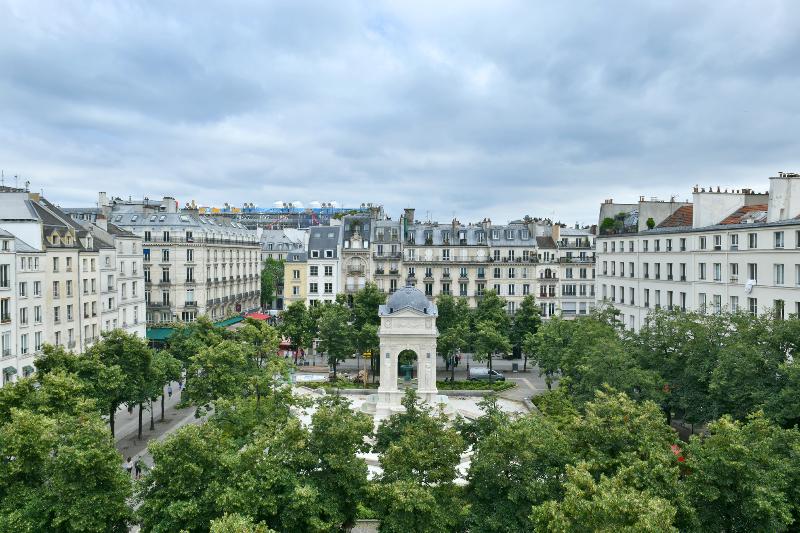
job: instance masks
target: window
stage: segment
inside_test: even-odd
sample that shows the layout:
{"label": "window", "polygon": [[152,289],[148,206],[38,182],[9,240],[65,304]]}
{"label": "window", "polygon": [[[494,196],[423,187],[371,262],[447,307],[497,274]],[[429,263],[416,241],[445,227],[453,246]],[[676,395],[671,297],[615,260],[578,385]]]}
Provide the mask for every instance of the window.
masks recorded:
{"label": "window", "polygon": [[328,266],[324,266],[324,275],[327,276],[332,276],[333,274],[333,267],[329,265]]}
{"label": "window", "polygon": [[680,251],[686,251],[686,238],[680,238],[679,242],[680,244]]}
{"label": "window", "polygon": [[318,276],[318,267],[317,265],[313,265],[309,267],[309,274],[312,276]]}
{"label": "window", "polygon": [[748,309],[749,313],[753,315],[757,315],[758,309],[758,305],[757,298],[753,298],[752,297],[748,298]]}
{"label": "window", "polygon": [[320,256],[320,251],[318,250],[311,250],[311,258],[319,258]]}
{"label": "window", "polygon": [[758,246],[757,233],[749,233],[748,236],[748,247],[751,249],[757,249]]}
{"label": "window", "polygon": [[[508,278],[510,279],[514,279],[515,277],[515,270],[513,267],[508,269]],[[571,272],[571,269],[567,269],[570,270]],[[572,277],[570,276],[569,276],[567,277]]]}
{"label": "window", "polygon": [[325,294],[332,294],[333,292],[333,284],[330,282],[328,282],[324,284],[324,290]]}
{"label": "window", "polygon": [[785,282],[785,273],[784,264],[774,264],[774,281],[775,285],[783,285]]}
{"label": "window", "polygon": [[161,281],[167,284],[170,280],[170,272],[168,268],[163,268],[162,270],[162,274]]}
{"label": "window", "polygon": [[757,264],[755,263],[748,263],[748,279],[750,280],[757,281]]}
{"label": "window", "polygon": [[718,281],[716,282],[722,281],[721,267],[721,263],[714,263],[713,265],[713,269],[714,281]]}
{"label": "window", "polygon": [[333,258],[333,250],[325,250],[325,258]]}
{"label": "window", "polygon": [[53,272],[58,272],[59,270],[59,259],[58,257],[54,257],[53,260]]}
{"label": "window", "polygon": [[713,310],[714,314],[721,314],[722,310],[722,299],[721,295],[713,295]]}
{"label": "window", "polygon": [[6,264],[2,264],[4,265],[0,265],[0,288],[4,288],[6,289],[10,288],[10,265]]}
{"label": "window", "polygon": [[460,282],[459,285],[459,295],[463,297],[467,297],[468,284],[464,282]]}
{"label": "window", "polygon": [[169,262],[170,258],[169,253],[169,249],[163,249],[162,252],[162,262]]}
{"label": "window", "polygon": [[41,282],[39,281],[34,281],[33,286],[33,295],[36,296],[41,296]]}
{"label": "window", "polygon": [[193,260],[193,254],[194,250],[192,249],[187,249],[186,252],[186,261],[188,262],[192,262]]}
{"label": "window", "polygon": [[19,309],[19,315],[20,325],[27,325],[28,323],[28,311],[27,307],[23,307]]}
{"label": "window", "polygon": [[700,238],[699,236],[699,249],[704,250],[707,248],[707,239],[705,236],[701,236]]}
{"label": "window", "polygon": [[433,294],[433,283],[431,282],[428,282],[424,283],[424,291],[426,296],[432,296]]}
{"label": "window", "polygon": [[530,293],[530,285],[528,284],[523,284],[523,290],[522,294],[525,295],[529,295]]}
{"label": "window", "polygon": [[729,311],[732,312],[737,312],[739,309],[739,300],[738,296],[731,296],[730,298]]}
{"label": "window", "polygon": [[499,279],[501,276],[501,270],[499,267],[495,267],[493,270],[493,278],[495,279]]}
{"label": "window", "polygon": [[773,309],[774,315],[777,320],[785,320],[785,301],[781,299],[776,299],[773,303]]}
{"label": "window", "polygon": [[443,249],[442,252],[442,260],[447,261],[451,260],[450,259],[450,249]]}
{"label": "window", "polygon": [[784,248],[784,232],[782,231],[778,231],[774,232],[774,246],[776,249],[780,249]]}
{"label": "window", "polygon": [[508,295],[512,296],[515,295],[515,285],[513,284],[509,284],[508,287]]}
{"label": "window", "polygon": [[450,287],[450,283],[448,282],[443,282],[442,285],[442,294],[447,295],[451,294]]}
{"label": "window", "polygon": [[738,276],[739,274],[738,263],[730,263],[729,266],[730,279],[730,283],[738,283]]}
{"label": "window", "polygon": [[309,284],[309,292],[313,294],[319,293],[318,292],[318,283],[314,282],[313,282]]}
{"label": "window", "polygon": [[645,240],[642,241],[642,248],[644,252],[648,252],[649,250],[649,241],[645,239]]}
{"label": "window", "polygon": [[53,297],[55,298],[59,298],[60,296],[60,282],[58,281],[53,281]]}
{"label": "window", "polygon": [[34,306],[34,324],[38,324],[42,323],[42,310],[41,306],[36,305],[38,306]]}
{"label": "window", "polygon": [[300,279],[300,270],[296,269],[294,269],[292,273],[293,277],[293,279],[297,280]]}
{"label": "window", "polygon": [[698,296],[698,309],[701,313],[705,313],[706,312],[707,302],[707,297],[706,293],[699,293]]}
{"label": "window", "polygon": [[733,250],[738,250],[739,238],[738,240],[739,236],[738,234],[731,234],[729,238],[730,240],[730,249]]}
{"label": "window", "polygon": [[713,237],[714,247],[714,251],[718,251],[722,249],[722,236],[720,235],[714,235]]}
{"label": "window", "polygon": [[[27,282],[20,282],[19,285],[19,296],[22,297],[26,297],[28,296],[27,291]],[[9,266],[7,265],[2,265],[5,266]]]}

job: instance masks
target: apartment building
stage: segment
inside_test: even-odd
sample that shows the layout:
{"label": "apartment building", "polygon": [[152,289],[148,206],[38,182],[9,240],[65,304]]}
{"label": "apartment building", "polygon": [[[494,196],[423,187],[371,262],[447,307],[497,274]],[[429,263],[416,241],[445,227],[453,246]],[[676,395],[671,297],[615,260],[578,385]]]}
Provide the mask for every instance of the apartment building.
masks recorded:
{"label": "apartment building", "polygon": [[[692,202],[660,202],[641,198],[639,204],[616,204],[607,200],[601,208],[601,227],[605,228],[598,237],[598,262],[597,299],[611,304],[620,311],[627,326],[638,330],[652,310],[662,307],[713,313],[741,310],[757,314],[773,311],[779,317],[800,312],[800,175],[792,173],[781,173],[770,179],[769,193],[757,193],[750,190],[728,190],[694,187]],[[613,224],[605,219],[612,219],[619,223]]]}
{"label": "apartment building", "polygon": [[294,251],[286,255],[284,266],[284,307],[287,307],[293,303],[300,301],[308,304],[307,298],[308,294],[307,290],[308,286],[307,280],[308,266],[308,255],[306,251]]}
{"label": "apartment building", "polygon": [[105,301],[106,294],[115,294],[121,289],[116,278],[107,278],[117,263],[119,238],[138,241],[133,235],[123,236],[120,229],[112,226],[105,229],[91,223],[75,221],[70,215],[38,195],[23,189],[3,187],[0,191],[0,245],[3,253],[0,262],[0,349],[0,366],[3,370],[3,383],[31,373],[35,365],[35,357],[46,343],[59,345],[80,353],[97,341],[102,331],[121,327],[127,322],[126,330],[144,336],[144,308],[131,301],[134,307],[121,313],[129,319],[120,322],[121,310],[116,297]]}
{"label": "apartment building", "polygon": [[[141,255],[141,262],[125,262],[125,275],[141,264],[147,324],[152,324],[179,321],[189,322],[204,314],[213,319],[223,319],[231,315],[258,308],[260,295],[261,247],[256,232],[227,217],[217,216],[201,216],[197,209],[189,205],[180,210],[174,198],[165,197],[161,200],[124,200],[120,198],[109,198],[101,191],[97,209],[71,209],[73,216],[89,219],[103,215],[114,225],[142,240],[141,248],[132,247]],[[132,280],[126,281],[126,291],[133,291]]]}
{"label": "apartment building", "polygon": [[394,292],[401,283],[420,287],[428,297],[434,299],[443,293],[465,298],[474,307],[486,290],[493,290],[506,300],[509,313],[514,313],[526,295],[532,294],[536,297],[545,318],[557,315],[569,317],[589,313],[594,306],[593,280],[594,276],[594,235],[590,229],[568,229],[544,220],[532,219],[513,221],[505,225],[494,225],[487,219],[477,224],[462,224],[457,219],[448,224],[415,221],[413,209],[406,209],[399,222],[387,221],[376,223],[376,233],[373,245],[376,281],[381,289]]}
{"label": "apartment building", "polygon": [[343,282],[343,291],[350,299],[355,292],[364,288],[367,282],[372,280],[372,256],[371,246],[372,226],[374,219],[371,213],[343,216],[341,228],[341,245],[340,278]]}
{"label": "apartment building", "polygon": [[329,226],[320,226],[311,228],[308,248],[306,282],[305,292],[307,305],[312,306],[325,301],[331,302],[335,301],[335,296],[344,290],[341,284],[341,242],[343,226],[339,224],[339,220],[333,220],[339,225]]}

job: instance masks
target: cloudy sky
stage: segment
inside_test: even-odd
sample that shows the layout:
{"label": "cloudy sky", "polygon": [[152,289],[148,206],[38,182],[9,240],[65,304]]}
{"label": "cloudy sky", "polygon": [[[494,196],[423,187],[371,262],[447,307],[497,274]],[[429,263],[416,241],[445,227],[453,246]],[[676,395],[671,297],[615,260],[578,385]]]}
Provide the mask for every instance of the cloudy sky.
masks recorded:
{"label": "cloudy sky", "polygon": [[490,1],[250,1],[218,3],[190,1],[0,0],[0,167],[11,185],[16,174],[62,206],[93,205],[98,190],[125,197],[169,195],[207,205],[301,201],[378,202],[395,216],[405,206],[416,206],[418,217],[472,221],[488,216],[497,222],[526,215],[554,217],[565,222],[595,222],[599,204],[605,197],[627,202],[641,195],[686,198],[694,184],[767,189],[769,176],[780,170],[800,170],[798,119],[800,111],[800,2],[764,0],[743,2]]}

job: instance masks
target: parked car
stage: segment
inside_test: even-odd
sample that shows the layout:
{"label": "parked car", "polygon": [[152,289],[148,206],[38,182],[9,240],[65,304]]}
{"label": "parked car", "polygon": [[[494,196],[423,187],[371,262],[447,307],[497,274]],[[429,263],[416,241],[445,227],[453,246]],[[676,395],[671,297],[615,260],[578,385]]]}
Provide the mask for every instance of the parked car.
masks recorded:
{"label": "parked car", "polygon": [[492,369],[481,367],[470,368],[469,372],[468,379],[474,381],[505,381],[506,379],[503,374]]}

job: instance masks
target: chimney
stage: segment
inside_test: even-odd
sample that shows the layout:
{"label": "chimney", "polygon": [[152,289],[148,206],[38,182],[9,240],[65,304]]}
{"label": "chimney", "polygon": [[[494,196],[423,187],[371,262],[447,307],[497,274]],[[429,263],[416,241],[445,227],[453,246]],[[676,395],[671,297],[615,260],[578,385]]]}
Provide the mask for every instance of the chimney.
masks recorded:
{"label": "chimney", "polygon": [[404,217],[406,222],[409,226],[413,224],[414,222],[414,217],[415,209],[413,208],[405,208],[404,211]]}
{"label": "chimney", "polygon": [[[95,225],[105,231],[107,231],[108,227],[108,220],[105,214],[101,213],[98,213],[94,222]],[[100,193],[103,194],[105,193]]]}
{"label": "chimney", "polygon": [[109,205],[108,200],[107,193],[103,191],[100,191],[98,197],[98,207],[102,208]]}

